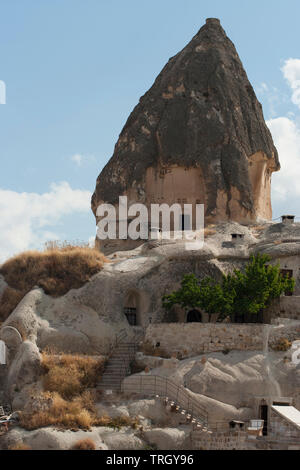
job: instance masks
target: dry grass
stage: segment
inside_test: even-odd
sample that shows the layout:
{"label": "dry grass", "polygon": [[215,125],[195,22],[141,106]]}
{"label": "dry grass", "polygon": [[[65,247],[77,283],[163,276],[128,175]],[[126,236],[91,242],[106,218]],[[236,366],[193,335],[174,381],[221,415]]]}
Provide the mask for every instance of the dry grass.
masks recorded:
{"label": "dry grass", "polygon": [[266,226],[264,225],[256,225],[258,226],[254,226],[253,230],[259,232],[261,232],[265,230],[266,228]]}
{"label": "dry grass", "polygon": [[20,426],[27,430],[35,430],[43,427],[54,426],[58,428],[75,430],[80,429],[88,430],[93,426],[98,426],[111,427],[115,429],[119,429],[125,426],[136,429],[139,423],[138,420],[127,417],[112,418],[104,416],[99,418],[97,415],[94,403],[94,398],[92,394],[88,392],[76,397],[69,401],[64,399],[57,393],[53,393],[45,392],[43,395],[46,406],[40,410],[29,413],[24,412],[20,414]]}
{"label": "dry grass", "polygon": [[4,291],[2,297],[0,301],[0,320],[5,321],[6,319],[23,298],[25,294],[23,292],[10,287],[7,287]]}
{"label": "dry grass", "polygon": [[205,228],[204,231],[204,237],[207,238],[215,234],[216,234],[216,230],[214,229],[209,228]]}
{"label": "dry grass", "polygon": [[93,408],[93,402],[90,396],[79,396],[70,401],[65,400],[57,393],[53,393],[50,395],[45,393],[45,398],[50,401],[50,405],[44,409],[30,413],[24,412],[20,414],[20,425],[25,429],[32,430],[44,427],[53,426],[66,429],[89,429],[95,422],[95,412]]}
{"label": "dry grass", "polygon": [[105,363],[103,359],[99,359],[89,356],[85,356],[68,354],[54,355],[44,351],[42,354],[42,364],[45,374],[43,378],[43,386],[45,391],[56,392],[65,399],[71,399],[83,393],[85,390],[94,388],[100,380],[104,367]]}
{"label": "dry grass", "polygon": [[87,450],[96,450],[96,446],[93,440],[89,438],[85,438],[87,439],[82,439],[76,442],[72,448],[70,449],[73,450],[82,450],[86,451]]}
{"label": "dry grass", "polygon": [[275,343],[277,344],[272,345],[272,349],[275,351],[281,352],[285,352],[289,350],[291,348],[292,344],[287,338],[281,338]]}
{"label": "dry grass", "polygon": [[42,357],[43,375],[42,380],[44,392],[37,397],[35,401],[40,403],[39,408],[31,411],[21,413],[20,420],[20,425],[27,430],[32,430],[44,427],[53,426],[64,429],[88,429],[92,426],[99,426],[103,425],[97,416],[95,405],[95,390],[93,390],[101,377],[104,366],[104,360],[88,356],[65,354],[54,354],[47,351],[42,351]]}
{"label": "dry grass", "polygon": [[154,346],[151,342],[147,341],[145,341],[139,349],[140,352],[147,356],[152,356],[156,357],[169,358],[172,356],[164,350],[164,349],[159,346],[158,347]]}
{"label": "dry grass", "polygon": [[8,447],[8,450],[18,450],[22,451],[25,450],[32,450],[30,446],[26,444],[22,441],[20,441],[15,444],[11,446]]}
{"label": "dry grass", "polygon": [[114,418],[108,417],[109,416],[104,416],[100,418],[97,418],[96,422],[96,426],[111,427],[117,429],[119,429],[123,427],[130,427],[136,430],[139,424],[139,420],[138,419],[134,419],[130,417],[122,416]]}
{"label": "dry grass", "polygon": [[54,247],[43,252],[35,251],[28,251],[20,254],[10,259],[1,266],[0,272],[4,277],[8,285],[4,293],[0,303],[0,320],[4,321],[14,309],[25,295],[36,285],[42,287],[46,294],[56,297],[66,294],[69,290],[79,288],[83,285],[95,274],[101,270],[106,259],[102,253],[95,249],[86,247],[81,247],[68,245],[61,247]]}

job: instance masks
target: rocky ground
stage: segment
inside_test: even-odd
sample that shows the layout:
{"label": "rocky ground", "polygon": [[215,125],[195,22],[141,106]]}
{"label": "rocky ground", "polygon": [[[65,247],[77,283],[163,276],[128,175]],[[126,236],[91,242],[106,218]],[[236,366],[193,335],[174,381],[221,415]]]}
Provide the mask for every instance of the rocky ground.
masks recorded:
{"label": "rocky ground", "polygon": [[83,439],[90,439],[95,443],[97,450],[143,450],[157,448],[161,450],[188,448],[190,434],[192,430],[191,426],[186,424],[179,417],[167,412],[161,401],[153,399],[127,400],[116,398],[114,404],[100,403],[96,404],[98,415],[114,418],[125,417],[134,417],[139,423],[135,429],[129,426],[114,429],[110,427],[93,427],[88,430],[65,430],[53,427],[47,427],[31,431],[27,431],[19,427],[15,427],[0,438],[0,449],[14,448],[20,442],[35,450],[69,450],[75,444]]}
{"label": "rocky ground", "polygon": [[[236,419],[246,421],[254,417],[251,399],[258,396],[276,396],[277,389],[266,373],[266,356],[260,352],[245,352],[233,351],[228,354],[214,353],[181,361],[141,355],[137,355],[137,365],[151,369],[149,373],[144,372],[127,377],[124,381],[128,383],[139,375],[154,375],[168,378],[180,385],[186,384],[191,393],[208,412],[211,422]],[[192,426],[186,423],[186,417],[171,412],[163,403],[162,399],[135,399],[127,395],[121,396],[104,397],[96,403],[97,416],[101,417],[105,416],[113,419],[120,418],[130,418],[137,422],[136,426],[106,427],[93,427],[89,430],[63,430],[55,427],[47,427],[31,431],[15,427],[0,439],[1,448],[13,447],[21,442],[33,449],[69,449],[78,441],[89,438],[95,443],[97,449],[122,450],[133,450],[155,448],[161,450],[190,448]],[[300,369],[285,361],[286,353],[271,353],[274,374],[274,378],[280,387],[282,396],[294,397],[297,402],[296,406],[300,406]],[[36,367],[33,348],[27,342],[24,346],[24,359],[20,368],[22,379],[31,377],[31,381],[39,379],[33,373]],[[31,406],[28,392],[32,387],[18,382],[18,386],[22,388],[21,392],[15,395],[14,409],[25,409]],[[32,369],[28,368],[31,363]]]}

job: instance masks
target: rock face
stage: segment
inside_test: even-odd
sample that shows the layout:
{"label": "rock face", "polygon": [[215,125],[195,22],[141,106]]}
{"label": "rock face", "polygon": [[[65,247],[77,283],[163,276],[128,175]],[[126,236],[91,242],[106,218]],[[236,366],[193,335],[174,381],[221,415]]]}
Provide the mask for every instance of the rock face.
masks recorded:
{"label": "rock face", "polygon": [[112,157],[99,176],[92,200],[92,208],[95,214],[99,204],[105,202],[117,205],[119,196],[127,195],[129,204],[139,202],[148,206],[153,203],[205,204],[205,216],[208,223],[230,220],[245,223],[260,219],[270,219],[272,214],[270,195],[271,173],[280,169],[277,152],[270,133],[265,123],[261,105],[258,101],[234,46],[217,19],[209,19],[187,46],[167,63],[151,88],[142,98],[129,117],[121,133]]}

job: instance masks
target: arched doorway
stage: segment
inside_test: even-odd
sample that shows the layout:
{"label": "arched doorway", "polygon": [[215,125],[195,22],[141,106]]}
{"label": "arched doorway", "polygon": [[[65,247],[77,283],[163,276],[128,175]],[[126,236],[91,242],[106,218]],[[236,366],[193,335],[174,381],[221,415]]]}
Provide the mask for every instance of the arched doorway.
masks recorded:
{"label": "arched doorway", "polygon": [[148,325],[151,318],[151,298],[148,292],[142,289],[132,288],[125,293],[123,307],[123,312],[125,315],[129,324],[132,326],[143,326]]}
{"label": "arched doorway", "polygon": [[128,322],[131,326],[135,326],[138,325],[139,315],[139,295],[137,291],[133,290],[132,290],[127,293],[124,304],[124,313],[126,317]]}
{"label": "arched doorway", "polygon": [[189,311],[187,315],[187,323],[201,323],[202,321],[202,315],[200,311],[196,309],[192,309],[194,310]]}

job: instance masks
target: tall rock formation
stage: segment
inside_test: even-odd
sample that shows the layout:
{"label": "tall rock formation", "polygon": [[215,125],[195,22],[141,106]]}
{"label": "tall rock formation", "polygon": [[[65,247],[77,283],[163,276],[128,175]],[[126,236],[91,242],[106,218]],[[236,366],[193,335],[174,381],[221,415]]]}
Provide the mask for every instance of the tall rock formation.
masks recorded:
{"label": "tall rock formation", "polygon": [[129,117],[120,135],[112,157],[99,175],[92,201],[92,208],[95,214],[98,204],[105,202],[117,205],[119,195],[128,195],[128,203],[138,202],[148,205],[152,203],[204,203],[206,223],[230,220],[245,223],[271,218],[271,173],[280,169],[277,152],[269,130],[265,123],[261,105],[258,101],[234,46],[221,26],[219,20],[211,17],[183,50],[169,60],[150,89],[141,99]]}

